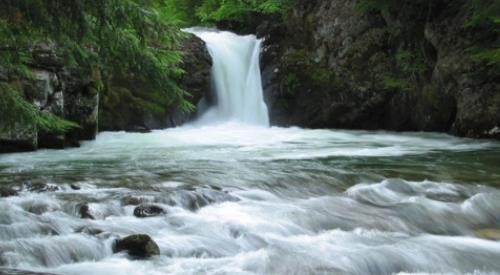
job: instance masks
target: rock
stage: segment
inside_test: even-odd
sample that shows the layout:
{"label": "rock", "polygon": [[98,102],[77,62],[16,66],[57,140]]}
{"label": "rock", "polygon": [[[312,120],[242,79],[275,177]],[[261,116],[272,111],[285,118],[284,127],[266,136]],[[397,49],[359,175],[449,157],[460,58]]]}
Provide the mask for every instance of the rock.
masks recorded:
{"label": "rock", "polygon": [[124,130],[127,132],[140,133],[147,133],[151,132],[151,130],[144,126],[132,126]]}
{"label": "rock", "polygon": [[0,132],[0,153],[26,152],[33,151],[38,149],[38,133],[35,127],[24,125],[18,125],[9,131],[5,132]]}
{"label": "rock", "polygon": [[217,188],[208,187],[198,188],[193,187],[186,190],[181,190],[175,193],[174,197],[170,198],[171,201],[167,201],[167,203],[173,205],[177,205],[192,211],[196,211],[201,208],[214,203],[220,203],[228,201],[238,201],[239,199],[221,190],[217,190]]}
{"label": "rock", "polygon": [[98,228],[97,228],[86,226],[79,228],[74,231],[77,233],[83,233],[89,235],[98,235],[104,232],[104,231]]}
{"label": "rock", "polygon": [[90,219],[94,220],[95,218],[91,213],[89,205],[87,203],[80,205],[79,211],[81,218],[86,219]]}
{"label": "rock", "polygon": [[15,187],[8,185],[0,185],[0,197],[5,197],[16,196],[18,195],[18,191]]}
{"label": "rock", "polygon": [[64,117],[69,120],[77,123],[80,127],[72,130],[65,134],[66,142],[68,146],[79,145],[79,141],[84,140],[92,140],[96,138],[98,127],[98,120],[100,96],[100,91],[103,85],[100,73],[96,70],[90,74],[82,76],[82,72],[76,69],[65,68],[59,75],[63,83],[62,87],[64,91]]}
{"label": "rock", "polygon": [[162,207],[154,205],[143,204],[138,206],[134,209],[134,216],[138,217],[139,218],[144,218],[157,216],[165,214],[166,212]]}
{"label": "rock", "polygon": [[0,67],[0,81],[7,81],[9,80],[8,73],[7,69],[1,66]]}
{"label": "rock", "polygon": [[32,192],[40,193],[45,192],[54,192],[59,190],[60,189],[57,185],[44,183],[40,182],[26,182],[28,183],[24,183],[24,187],[27,191]]}
{"label": "rock", "polygon": [[483,229],[477,230],[475,231],[475,235],[480,238],[487,239],[487,240],[500,241],[500,229],[493,228],[489,228],[487,229]]}
{"label": "rock", "polygon": [[191,95],[190,102],[196,106],[204,97],[209,104],[213,104],[215,100],[212,96],[210,89],[211,82],[210,79],[212,60],[208,52],[205,42],[199,38],[191,34],[183,43],[183,49],[185,53],[183,59],[182,68],[185,72],[182,77],[180,82],[182,87]]}
{"label": "rock", "polygon": [[82,188],[78,185],[73,183],[71,185],[70,183],[70,188],[73,190],[79,190]]}
{"label": "rock", "polygon": [[57,51],[57,47],[55,43],[38,43],[33,50],[32,54],[34,61],[34,65],[50,69],[56,70],[64,66],[65,60],[61,57]]}
{"label": "rock", "polygon": [[[153,93],[151,84],[131,75],[114,75],[110,80],[107,86],[107,89],[102,92],[101,104],[101,108],[99,116],[99,124],[100,130],[111,131],[116,131],[125,130],[135,132],[146,132],[149,130],[160,129],[177,126],[186,122],[193,118],[197,114],[194,112],[188,113],[184,112],[175,106],[165,106],[164,112],[153,111],[149,109],[134,103],[138,98],[142,98],[142,94]],[[188,35],[181,46],[184,53],[181,67],[185,72],[178,81],[179,86],[189,94],[185,99],[195,106],[206,104],[204,105],[209,105],[214,103],[214,99],[211,94],[210,89],[210,74],[212,62],[205,44],[202,40],[192,35]]]}
{"label": "rock", "polygon": [[51,209],[49,205],[44,203],[34,203],[26,210],[29,212],[38,215],[40,215],[44,213],[49,212]]}
{"label": "rock", "polygon": [[[16,88],[20,89],[26,101],[33,104],[39,111],[57,116],[77,123],[80,127],[73,129],[66,134],[45,132],[29,123],[19,123],[10,129],[0,133],[0,153],[20,152],[37,150],[39,148],[48,148],[59,149],[71,146],[78,146],[80,140],[87,140],[94,139],[97,132],[99,97],[99,92],[103,85],[98,71],[90,73],[83,72],[77,68],[64,67],[64,60],[59,57],[55,43],[45,43],[35,46],[33,52],[34,62],[30,64],[33,77],[28,79],[20,77],[16,82]],[[0,89],[0,90],[6,85],[1,85]]]}
{"label": "rock", "polygon": [[4,268],[0,268],[0,275],[54,275],[56,274],[48,273],[42,273],[29,271],[23,270],[14,269]]}
{"label": "rock", "polygon": [[138,234],[136,235],[131,235],[122,239],[116,241],[114,249],[115,253],[121,252],[122,251],[126,251],[130,256],[140,258],[146,258],[157,255],[160,255],[160,250],[157,244],[152,240],[150,236],[142,234]]}
{"label": "rock", "polygon": [[[265,101],[269,105],[271,124],[282,126],[293,125],[312,128],[380,129],[403,131],[436,131],[471,137],[500,138],[499,131],[495,131],[500,125],[500,82],[498,76],[498,66],[489,66],[464,53],[469,49],[485,43],[495,44],[494,37],[487,28],[464,28],[470,12],[467,1],[434,1],[429,5],[413,1],[402,1],[390,5],[387,12],[361,12],[358,8],[359,1],[345,0],[334,1],[322,0],[313,1],[299,0],[281,23],[279,19],[262,20],[256,28],[259,37],[264,37],[261,61]],[[255,17],[244,23],[250,26],[255,26]],[[242,29],[235,25],[229,28]]]}
{"label": "rock", "polygon": [[121,205],[125,205],[123,206],[130,205],[139,205],[143,203],[148,202],[148,199],[143,197],[128,196],[121,199]]}

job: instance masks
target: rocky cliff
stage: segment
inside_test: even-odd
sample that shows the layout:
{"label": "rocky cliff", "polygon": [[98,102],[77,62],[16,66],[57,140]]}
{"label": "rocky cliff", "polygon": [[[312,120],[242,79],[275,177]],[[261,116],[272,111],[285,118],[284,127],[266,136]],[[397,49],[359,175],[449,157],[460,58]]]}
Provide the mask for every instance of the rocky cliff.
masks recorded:
{"label": "rocky cliff", "polygon": [[300,0],[283,22],[264,20],[253,29],[266,40],[262,55],[263,82],[273,125],[294,125],[316,128],[381,129],[403,131],[432,131],[449,132],[458,136],[500,138],[500,71],[498,66],[486,64],[473,57],[472,50],[479,45],[500,45],[498,32],[466,26],[471,16],[470,0],[404,1],[390,9],[363,11],[359,8],[360,0]]}
{"label": "rocky cliff", "polygon": [[[109,80],[101,102],[100,130],[108,130],[147,131],[153,129],[159,129],[178,126],[191,119],[196,112],[183,112],[176,106],[167,106],[167,109],[158,111],[153,108],[148,108],[147,104],[143,104],[142,98],[152,94],[151,85],[133,76],[115,76]],[[190,103],[196,107],[204,97],[210,102],[210,72],[212,61],[205,44],[201,39],[189,34],[182,44],[183,55],[181,68],[184,72],[178,80],[179,86],[188,93],[187,98]]]}
{"label": "rocky cliff", "polygon": [[[28,78],[9,73],[0,66],[0,96],[3,96],[2,83],[19,89],[24,99],[35,106],[40,111],[52,114],[76,123],[80,126],[65,133],[47,133],[30,124],[19,122],[15,127],[0,133],[0,153],[27,151],[32,151],[41,148],[63,148],[71,146],[79,146],[79,141],[94,139],[98,130],[113,130],[144,131],[177,126],[189,120],[194,116],[195,112],[183,112],[175,106],[168,107],[167,112],[158,112],[143,105],[141,101],[131,95],[133,91],[137,94],[147,94],[152,91],[149,84],[133,76],[113,76],[109,79],[103,80],[99,72],[81,72],[78,67],[69,67],[59,54],[56,46],[51,44],[35,46],[32,51],[34,63],[29,66],[31,77]],[[203,41],[193,36],[189,36],[183,43],[183,49],[184,53],[182,67],[184,74],[177,80],[182,88],[187,92],[188,101],[195,106],[203,99],[208,103],[212,101],[210,95],[210,77],[211,59]]]}
{"label": "rocky cliff", "polygon": [[[65,66],[54,44],[43,44],[35,47],[32,53],[35,61],[30,65],[31,77],[27,78],[6,74],[1,78],[0,82],[17,87],[27,101],[35,105],[38,110],[56,115],[60,117],[77,123],[80,127],[76,128],[65,133],[47,133],[33,125],[21,122],[17,123],[15,128],[9,131],[0,133],[0,153],[35,150],[39,148],[63,148],[69,146],[78,146],[80,140],[94,139],[97,132],[97,125],[100,79],[99,74],[92,74],[88,77],[83,77],[84,74],[77,69]],[[2,93],[8,92],[1,90]]]}

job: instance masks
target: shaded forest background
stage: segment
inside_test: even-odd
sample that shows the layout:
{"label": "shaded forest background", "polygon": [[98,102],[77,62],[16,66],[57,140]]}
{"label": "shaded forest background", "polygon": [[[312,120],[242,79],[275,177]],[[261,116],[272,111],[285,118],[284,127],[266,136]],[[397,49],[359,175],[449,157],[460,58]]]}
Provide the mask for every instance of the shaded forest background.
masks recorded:
{"label": "shaded forest background", "polygon": [[[19,82],[33,77],[31,65],[36,62],[36,51],[41,47],[57,48],[59,62],[66,66],[76,68],[81,76],[92,80],[92,92],[101,94],[101,105],[109,104],[108,110],[118,98],[126,98],[129,104],[165,115],[170,106],[175,106],[186,112],[194,111],[194,106],[186,100],[190,92],[183,90],[177,83],[184,72],[181,67],[183,53],[181,45],[187,35],[181,31],[182,27],[197,25],[213,26],[224,21],[245,23],[263,14],[272,15],[284,21],[296,1],[292,0],[78,0],[71,1],[57,0],[5,0],[0,3],[0,74],[9,75],[8,81],[0,82],[0,131],[10,131],[19,123],[28,124],[48,132],[65,132],[80,125],[38,108],[27,100]],[[487,30],[497,36],[500,29],[500,0],[470,0],[471,16],[465,28],[481,28]],[[471,48],[468,54],[490,66],[498,66],[500,62],[500,48],[497,44],[488,42]],[[359,13],[383,13],[396,10],[410,0],[363,0],[358,3]],[[133,78],[135,82],[144,84],[145,89],[120,90],[111,88],[117,80]],[[398,58],[410,75],[420,68],[416,62],[417,56],[401,54]],[[397,89],[402,85],[397,79],[386,79],[386,85]],[[433,5],[433,0],[411,0],[421,6]]]}

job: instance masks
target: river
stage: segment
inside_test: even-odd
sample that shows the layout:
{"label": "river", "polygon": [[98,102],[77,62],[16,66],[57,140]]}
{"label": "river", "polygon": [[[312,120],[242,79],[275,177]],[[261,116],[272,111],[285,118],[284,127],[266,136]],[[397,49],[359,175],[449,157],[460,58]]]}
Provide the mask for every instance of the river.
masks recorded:
{"label": "river", "polygon": [[[0,199],[0,266],[56,274],[132,274],[396,274],[497,274],[500,270],[500,210],[500,142],[466,139],[432,133],[397,133],[378,131],[315,130],[295,128],[267,127],[266,115],[261,113],[250,119],[239,108],[234,109],[243,117],[220,122],[216,109],[212,110],[212,117],[176,128],[145,133],[101,132],[95,141],[86,142],[79,148],[0,155],[0,185],[24,186],[18,195]],[[112,253],[115,239],[138,233],[150,235],[160,248],[161,255],[144,260],[133,260],[125,253]],[[138,218],[133,215],[137,203],[148,203],[163,208],[165,213],[156,217]],[[86,205],[94,219],[81,219],[81,205]],[[37,184],[49,184],[49,190],[29,190]],[[263,113],[266,106],[255,104]]]}

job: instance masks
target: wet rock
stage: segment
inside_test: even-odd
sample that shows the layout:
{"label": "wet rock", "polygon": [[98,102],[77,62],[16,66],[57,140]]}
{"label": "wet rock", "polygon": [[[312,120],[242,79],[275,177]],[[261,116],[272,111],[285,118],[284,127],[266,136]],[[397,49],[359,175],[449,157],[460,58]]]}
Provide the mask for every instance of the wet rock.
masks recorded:
{"label": "wet rock", "polygon": [[3,68],[5,67],[0,66],[0,81],[8,81],[9,77],[8,78],[8,73],[7,69]]}
{"label": "wet rock", "polygon": [[43,203],[35,203],[28,207],[27,211],[34,214],[39,215],[48,212],[52,210],[50,206],[50,205]]}
{"label": "wet rock", "polygon": [[[487,28],[463,28],[465,16],[469,11],[468,1],[434,1],[429,5],[416,1],[406,1],[393,5],[384,12],[359,12],[357,1],[348,0],[328,1],[299,0],[280,24],[257,17],[245,20],[244,25],[253,25],[257,18],[257,35],[264,38],[261,58],[264,96],[269,108],[272,125],[287,126],[291,125],[309,128],[380,129],[403,131],[429,131],[446,132],[461,136],[474,137],[500,138],[500,81],[497,68],[463,55],[469,48],[478,46],[478,41],[486,45],[495,45],[497,36]],[[408,72],[408,65],[419,67],[418,71]],[[402,56],[409,56],[411,61],[403,61]],[[397,33],[386,26],[398,28]],[[405,37],[404,33],[419,34]],[[237,25],[229,28],[238,30]]]}
{"label": "wet rock", "polygon": [[7,197],[14,196],[18,195],[18,191],[15,187],[11,186],[5,186],[1,185],[0,188],[0,197]]}
{"label": "wet rock", "polygon": [[65,61],[62,57],[58,52],[55,43],[39,43],[34,49],[32,53],[33,58],[35,62],[33,63],[37,66],[47,68],[52,70],[56,70],[64,66]]}
{"label": "wet rock", "polygon": [[148,133],[152,131],[147,127],[143,126],[142,126],[132,126],[125,129],[126,132],[139,133]]}
{"label": "wet rock", "polygon": [[81,188],[79,185],[75,184],[70,184],[70,188],[73,190],[80,190]]}
{"label": "wet rock", "polygon": [[154,205],[143,204],[138,206],[134,209],[134,216],[141,218],[153,217],[165,214],[166,212],[162,207]]}
{"label": "wet rock", "polygon": [[183,49],[185,52],[183,59],[182,68],[186,73],[182,75],[181,84],[184,89],[189,92],[192,98],[188,99],[196,106],[204,97],[209,105],[214,104],[214,99],[209,91],[210,91],[210,77],[212,62],[212,60],[206,46],[205,42],[195,36],[190,34],[183,44]]}
{"label": "wet rock", "polygon": [[140,204],[148,202],[147,198],[142,197],[128,196],[121,199],[121,204],[125,206],[128,205],[140,205]]}
{"label": "wet rock", "polygon": [[218,203],[228,201],[238,201],[238,198],[230,195],[225,192],[206,188],[201,188],[193,191],[184,191],[180,193],[180,203],[183,207],[188,209],[192,211],[195,211],[201,208],[214,203]]}
{"label": "wet rock", "polygon": [[[112,131],[123,130],[135,132],[145,132],[149,129],[161,129],[181,125],[194,117],[197,112],[185,112],[176,105],[164,106],[164,112],[155,112],[148,108],[129,103],[137,97],[141,97],[142,94],[152,93],[153,89],[152,85],[133,75],[113,75],[110,80],[106,88],[101,94],[101,109],[99,112],[99,130],[108,131]],[[201,101],[206,102],[208,106],[213,102],[210,91],[210,74],[212,61],[204,42],[193,35],[188,35],[181,46],[184,53],[181,68],[185,72],[180,78],[178,82],[180,87],[189,94],[186,98],[193,106],[198,106]]]}
{"label": "wet rock", "polygon": [[97,228],[86,226],[79,228],[74,231],[77,233],[83,233],[89,235],[98,235],[104,232],[104,231],[98,228]]}
{"label": "wet rock", "polygon": [[56,274],[48,273],[42,273],[30,271],[14,269],[2,268],[0,268],[0,275],[54,275]]}
{"label": "wet rock", "polygon": [[81,218],[86,219],[90,219],[94,220],[96,218],[91,214],[89,205],[85,203],[80,206],[79,211]]}
{"label": "wet rock", "polygon": [[500,229],[492,228],[488,228],[486,229],[482,229],[475,231],[475,235],[480,238],[487,239],[487,240],[500,241]]}
{"label": "wet rock", "polygon": [[28,182],[24,184],[24,187],[27,191],[32,192],[40,193],[45,192],[54,192],[59,190],[60,189],[57,185],[44,183],[40,182]]}
{"label": "wet rock", "polygon": [[160,255],[160,250],[158,246],[152,239],[150,236],[143,234],[138,234],[136,235],[131,235],[122,239],[116,241],[114,249],[114,252],[117,253],[122,251],[126,251],[130,256],[140,258],[146,258],[157,255]]}

